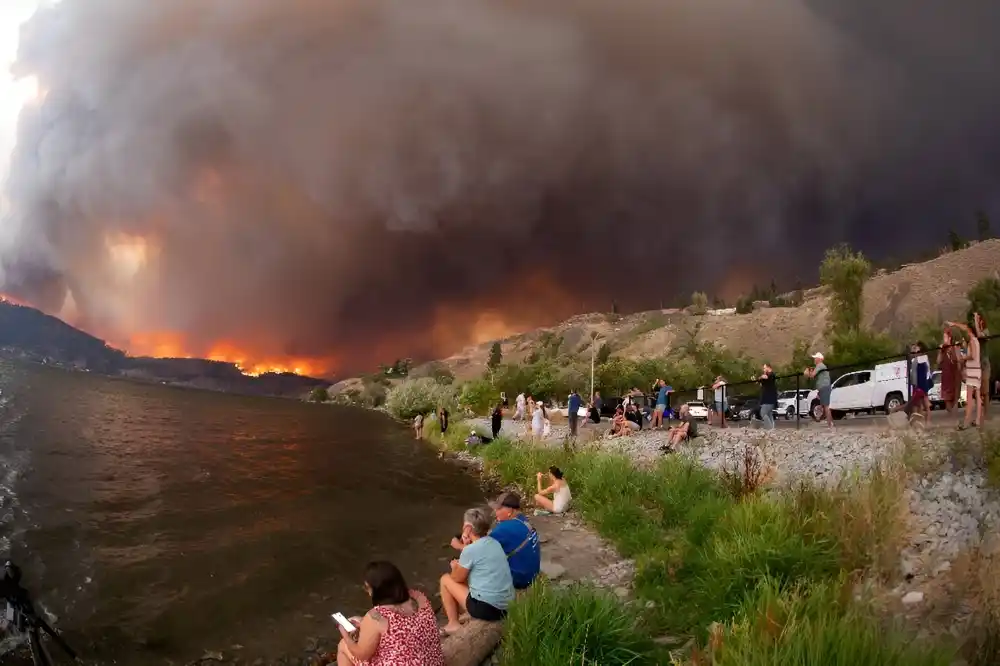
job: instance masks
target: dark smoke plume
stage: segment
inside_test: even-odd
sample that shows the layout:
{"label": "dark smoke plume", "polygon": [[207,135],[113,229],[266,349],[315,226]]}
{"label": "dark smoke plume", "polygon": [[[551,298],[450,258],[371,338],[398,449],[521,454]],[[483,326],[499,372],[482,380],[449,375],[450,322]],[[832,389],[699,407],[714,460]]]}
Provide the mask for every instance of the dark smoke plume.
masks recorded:
{"label": "dark smoke plume", "polygon": [[[870,252],[896,255],[936,240],[979,208],[996,208],[1000,151],[999,4],[994,0],[883,0],[576,0],[565,2],[510,0],[65,0],[39,12],[23,29],[18,72],[38,76],[47,96],[23,114],[7,192],[14,210],[1,229],[3,289],[55,313],[71,294],[82,322],[103,335],[166,329],[184,331],[200,344],[227,338],[273,353],[340,357],[341,370],[366,366],[394,353],[440,353],[438,312],[498,310],[508,321],[525,324],[581,309],[655,307],[697,289],[713,291],[737,268],[766,279],[814,278],[816,258],[830,243],[846,240]],[[132,274],[112,271],[109,248],[147,238],[146,268]],[[456,344],[466,323],[454,315],[447,320]]]}

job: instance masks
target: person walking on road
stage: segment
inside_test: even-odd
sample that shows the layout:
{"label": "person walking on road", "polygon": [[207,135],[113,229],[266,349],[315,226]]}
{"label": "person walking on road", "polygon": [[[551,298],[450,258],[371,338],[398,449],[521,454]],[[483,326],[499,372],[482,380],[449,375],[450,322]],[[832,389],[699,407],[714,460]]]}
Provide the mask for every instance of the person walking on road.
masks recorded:
{"label": "person walking on road", "polygon": [[829,370],[824,362],[824,356],[821,352],[813,353],[814,367],[805,369],[804,373],[806,377],[814,378],[819,401],[823,409],[826,421],[829,428],[833,428],[832,410],[830,408],[830,404],[832,393],[832,382]]}
{"label": "person walking on road", "polygon": [[764,363],[762,367],[763,373],[758,379],[761,386],[760,410],[761,418],[766,429],[771,430],[775,429],[775,423],[774,412],[776,408],[778,400],[778,395],[776,377],[772,367],[768,363]]}

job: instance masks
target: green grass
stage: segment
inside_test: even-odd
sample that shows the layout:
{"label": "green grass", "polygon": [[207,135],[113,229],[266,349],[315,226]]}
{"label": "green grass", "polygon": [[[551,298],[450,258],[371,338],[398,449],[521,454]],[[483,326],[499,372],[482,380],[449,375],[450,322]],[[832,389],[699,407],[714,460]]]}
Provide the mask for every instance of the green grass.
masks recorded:
{"label": "green grass", "polygon": [[654,645],[648,636],[637,630],[637,617],[613,597],[584,586],[559,590],[543,582],[533,585],[512,607],[506,623],[506,631],[502,651],[502,665],[507,666],[553,665],[602,666],[640,666],[660,663],[654,655]]}
{"label": "green grass", "polygon": [[779,664],[801,666],[948,666],[953,660],[953,652],[909,641],[901,634],[880,624],[859,604],[852,600],[853,587],[847,579],[840,578],[790,588],[775,579],[762,579],[745,600],[735,620],[713,632],[705,657],[687,663],[720,666],[773,666]]}
{"label": "green grass", "polygon": [[[898,466],[884,466],[863,477],[853,476],[833,488],[803,485],[790,491],[753,494],[738,500],[717,475],[679,456],[667,457],[651,468],[638,468],[627,457],[590,450],[567,451],[500,440],[477,451],[484,461],[484,470],[500,484],[520,486],[526,497],[534,495],[535,473],[555,464],[562,468],[573,490],[575,510],[626,557],[635,558],[638,567],[633,589],[643,611],[640,621],[629,621],[648,636],[670,635],[681,639],[692,638],[701,646],[710,645],[709,627],[716,622],[728,627],[734,655],[719,664],[760,664],[798,666],[805,664],[934,664],[938,661],[899,662],[907,653],[880,634],[871,609],[850,599],[839,605],[823,606],[841,580],[862,570],[888,577],[898,557],[905,475]],[[581,605],[613,603],[620,613],[622,607],[614,600],[595,601],[588,591],[565,593],[546,590],[530,597],[532,611],[512,614],[505,646],[511,641],[546,640],[556,625],[539,623],[538,615],[562,613],[579,593]],[[813,641],[788,630],[775,639],[768,660],[739,661],[752,651],[749,628],[763,598],[785,612]],[[645,663],[622,661],[598,662],[572,652],[572,644],[589,655],[586,641],[569,626],[560,626],[549,657],[508,663]],[[836,647],[839,641],[849,641],[851,661],[843,661]],[[534,616],[533,625],[519,626]],[[547,633],[536,636],[541,625]]]}

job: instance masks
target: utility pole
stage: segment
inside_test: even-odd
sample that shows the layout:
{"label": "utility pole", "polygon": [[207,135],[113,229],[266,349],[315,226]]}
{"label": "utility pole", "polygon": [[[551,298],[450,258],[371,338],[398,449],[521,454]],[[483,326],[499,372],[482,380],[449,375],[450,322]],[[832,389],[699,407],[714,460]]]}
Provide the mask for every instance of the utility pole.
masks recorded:
{"label": "utility pole", "polygon": [[595,365],[597,336],[593,334],[592,339],[592,353],[591,366],[590,389],[591,389],[589,398],[593,401],[594,393],[594,385]]}

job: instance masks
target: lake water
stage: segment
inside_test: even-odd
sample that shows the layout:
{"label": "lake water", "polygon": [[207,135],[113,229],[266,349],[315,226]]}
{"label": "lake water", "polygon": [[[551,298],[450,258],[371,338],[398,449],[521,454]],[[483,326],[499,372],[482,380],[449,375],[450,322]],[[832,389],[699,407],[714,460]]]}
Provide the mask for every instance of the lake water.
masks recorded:
{"label": "lake water", "polygon": [[206,650],[229,651],[238,643],[243,659],[300,653],[307,637],[337,634],[329,615],[338,610],[351,614],[367,609],[360,580],[365,562],[374,558],[392,559],[414,583],[434,588],[452,553],[445,544],[460,526],[462,510],[485,499],[476,481],[412,438],[409,430],[376,413],[273,399],[250,398],[135,383],[0,361],[0,557],[9,554],[24,569],[24,584],[86,658],[125,666],[158,664],[197,658]]}

